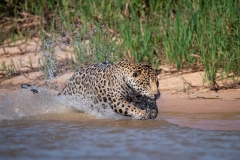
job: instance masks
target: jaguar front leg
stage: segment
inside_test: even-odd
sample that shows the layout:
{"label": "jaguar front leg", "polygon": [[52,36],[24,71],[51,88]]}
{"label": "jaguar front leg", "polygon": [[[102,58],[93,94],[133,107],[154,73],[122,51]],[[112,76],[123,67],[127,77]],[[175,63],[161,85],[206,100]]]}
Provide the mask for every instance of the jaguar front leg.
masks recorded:
{"label": "jaguar front leg", "polygon": [[143,109],[138,108],[126,101],[122,100],[122,101],[113,102],[111,106],[112,110],[120,114],[125,116],[129,116],[139,119],[146,120],[144,119],[149,119],[151,117],[147,111],[145,110],[141,110]]}

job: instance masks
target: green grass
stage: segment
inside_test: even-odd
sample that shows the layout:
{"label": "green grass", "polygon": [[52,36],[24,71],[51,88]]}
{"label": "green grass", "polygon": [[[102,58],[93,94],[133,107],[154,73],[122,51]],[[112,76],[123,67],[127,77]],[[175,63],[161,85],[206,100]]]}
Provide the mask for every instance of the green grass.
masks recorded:
{"label": "green grass", "polygon": [[11,61],[9,65],[5,65],[7,64],[3,61],[1,64],[1,66],[0,71],[4,71],[5,72],[5,76],[9,78],[14,76],[15,75],[16,75],[19,70],[19,67],[15,65],[14,61],[11,59]]}
{"label": "green grass", "polygon": [[[237,0],[211,0],[207,1],[201,0],[163,0],[159,1],[155,0],[144,1],[140,0],[122,0],[110,1],[90,0],[86,1],[82,0],[39,0],[37,3],[29,0],[19,0],[15,2],[0,2],[0,8],[4,11],[4,5],[7,12],[2,11],[0,17],[11,17],[15,19],[22,18],[19,13],[25,12],[38,17],[39,25],[32,25],[28,28],[23,27],[19,30],[16,26],[21,26],[16,21],[11,29],[6,31],[0,40],[1,44],[8,36],[14,41],[17,35],[21,38],[30,36],[32,32],[36,27],[40,31],[38,35],[42,37],[47,33],[55,36],[61,38],[64,32],[67,32],[70,38],[70,45],[72,45],[76,56],[76,62],[74,62],[74,69],[80,65],[94,63],[98,61],[115,61],[119,59],[126,58],[131,59],[137,62],[150,64],[153,68],[157,68],[161,64],[171,64],[175,65],[177,69],[191,68],[198,69],[198,66],[203,66],[206,72],[206,78],[209,80],[212,87],[216,87],[216,74],[219,72],[226,77],[231,74],[234,77],[240,76],[240,2]],[[87,47],[85,44],[86,41],[90,41]]]}
{"label": "green grass", "polygon": [[[76,34],[72,36],[73,38],[73,46],[74,52],[76,56],[76,64],[78,65],[86,63],[89,64],[99,62],[108,61],[112,62],[116,60],[117,59],[119,54],[117,49],[116,40],[112,40],[111,38],[111,34],[108,27],[102,24],[98,23],[92,29],[88,29],[86,25],[81,25],[81,32],[76,32]],[[88,34],[85,33],[87,32]]]}

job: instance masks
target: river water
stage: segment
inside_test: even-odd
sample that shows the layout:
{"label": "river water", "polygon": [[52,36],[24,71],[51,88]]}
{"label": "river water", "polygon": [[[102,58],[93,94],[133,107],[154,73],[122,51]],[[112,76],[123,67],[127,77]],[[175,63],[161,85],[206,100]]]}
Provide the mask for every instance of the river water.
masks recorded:
{"label": "river water", "polygon": [[[74,103],[68,104],[55,98],[51,92],[47,91],[42,91],[42,95],[35,96],[29,92],[20,90],[22,92],[0,93],[0,159],[98,159],[137,159],[141,160],[150,159],[176,159],[180,160],[193,159],[202,159],[206,160],[219,159],[227,160],[232,159],[239,159],[240,155],[240,130],[217,130],[199,129],[190,125],[178,123],[177,118],[181,119],[188,116],[171,113],[160,113],[156,120],[136,120],[112,114],[109,118],[100,112],[96,113],[82,113],[76,110],[78,106]],[[199,124],[206,125],[211,122],[207,117],[200,119]],[[236,119],[237,114],[231,116],[236,126],[239,124],[239,119]],[[85,110],[83,106],[88,104],[81,104],[81,109]],[[219,116],[216,114],[209,115],[213,117]],[[195,115],[203,117],[208,115]],[[71,106],[75,106],[74,110]]]}

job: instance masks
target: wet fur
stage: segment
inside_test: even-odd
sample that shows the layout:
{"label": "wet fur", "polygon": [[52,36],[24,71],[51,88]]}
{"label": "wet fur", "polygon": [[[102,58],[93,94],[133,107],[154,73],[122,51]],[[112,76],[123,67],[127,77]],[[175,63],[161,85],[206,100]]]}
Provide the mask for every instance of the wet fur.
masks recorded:
{"label": "wet fur", "polygon": [[158,113],[158,109],[156,103],[156,99],[160,97],[160,93],[158,89],[158,81],[157,76],[162,71],[153,69],[147,65],[138,64],[127,61],[121,61],[114,64],[106,63],[98,63],[81,69],[72,76],[65,88],[57,95],[60,96],[66,95],[71,96],[81,96],[92,100],[94,105],[99,106],[109,106],[113,111],[125,116],[131,116],[138,119],[152,119],[156,118]]}

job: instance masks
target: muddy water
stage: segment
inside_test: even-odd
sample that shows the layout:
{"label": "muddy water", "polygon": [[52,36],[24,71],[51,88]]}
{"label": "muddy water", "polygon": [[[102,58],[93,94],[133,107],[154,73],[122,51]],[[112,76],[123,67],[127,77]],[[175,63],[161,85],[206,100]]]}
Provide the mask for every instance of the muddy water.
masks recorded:
{"label": "muddy water", "polygon": [[66,116],[62,119],[63,113],[56,114],[26,118],[20,120],[6,121],[2,121],[0,129],[0,151],[1,159],[12,159],[10,158],[31,159],[35,158],[38,159],[76,159],[141,159],[210,159],[238,159],[240,155],[240,131],[216,131],[196,129],[175,125],[164,120],[148,120],[144,121],[125,119],[114,120],[114,119],[101,120],[86,116],[82,113],[65,113],[72,118]]}
{"label": "muddy water", "polygon": [[[138,159],[142,160],[149,159],[221,159],[239,159],[240,153],[240,134],[239,125],[240,119],[237,113],[227,114],[222,113],[200,114],[192,114],[168,112],[169,113],[160,113],[156,120],[147,120],[141,121],[123,117],[109,118],[104,118],[92,113],[88,114],[82,113],[65,106],[56,99],[51,97],[50,93],[46,96],[33,97],[29,93],[24,94],[15,93],[14,97],[5,94],[0,96],[1,103],[0,108],[0,117],[3,117],[0,121],[0,159],[97,159]],[[61,107],[61,113],[55,110]],[[232,126],[227,128],[230,124]]]}
{"label": "muddy water", "polygon": [[163,119],[171,123],[189,127],[194,128],[202,129],[207,130],[227,130],[231,131],[235,130],[236,131],[240,131],[240,114],[239,112],[233,113],[190,113],[192,114],[186,113],[173,113],[169,112],[171,113],[162,113],[162,115]]}

